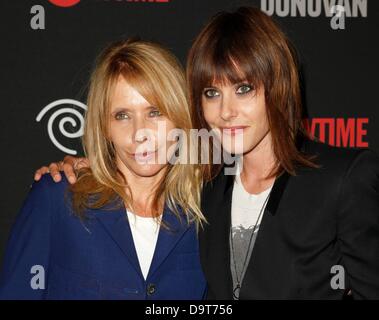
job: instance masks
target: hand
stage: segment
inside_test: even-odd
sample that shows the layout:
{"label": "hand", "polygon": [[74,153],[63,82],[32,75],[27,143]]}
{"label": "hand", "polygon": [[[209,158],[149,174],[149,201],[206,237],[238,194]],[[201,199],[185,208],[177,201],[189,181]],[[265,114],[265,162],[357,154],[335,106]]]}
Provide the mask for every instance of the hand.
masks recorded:
{"label": "hand", "polygon": [[61,181],[61,175],[60,171],[64,171],[64,173],[70,183],[73,184],[76,182],[76,172],[82,168],[89,167],[89,162],[87,158],[78,158],[71,156],[66,156],[63,161],[51,163],[48,167],[44,166],[40,168],[35,172],[34,179],[35,181],[39,181],[44,174],[49,173],[52,177],[55,182]]}

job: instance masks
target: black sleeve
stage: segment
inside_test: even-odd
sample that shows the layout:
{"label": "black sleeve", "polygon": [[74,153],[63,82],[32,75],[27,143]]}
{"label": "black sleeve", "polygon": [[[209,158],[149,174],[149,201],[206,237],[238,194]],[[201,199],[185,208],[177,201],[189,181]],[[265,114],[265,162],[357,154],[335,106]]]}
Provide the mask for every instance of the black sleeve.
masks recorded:
{"label": "black sleeve", "polygon": [[346,172],[345,176],[342,181],[339,206],[338,219],[338,237],[343,256],[343,265],[345,268],[345,276],[352,290],[353,297],[356,299],[379,299],[379,158],[373,151],[367,150],[363,150],[357,154]]}

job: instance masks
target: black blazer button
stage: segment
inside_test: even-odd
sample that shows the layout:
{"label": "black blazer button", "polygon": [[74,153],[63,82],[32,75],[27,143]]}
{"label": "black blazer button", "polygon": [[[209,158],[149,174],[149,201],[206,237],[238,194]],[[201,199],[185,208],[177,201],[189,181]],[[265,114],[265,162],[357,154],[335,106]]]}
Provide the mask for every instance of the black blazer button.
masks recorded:
{"label": "black blazer button", "polygon": [[147,287],[147,293],[148,295],[152,295],[154,294],[156,290],[156,286],[153,284],[149,284]]}

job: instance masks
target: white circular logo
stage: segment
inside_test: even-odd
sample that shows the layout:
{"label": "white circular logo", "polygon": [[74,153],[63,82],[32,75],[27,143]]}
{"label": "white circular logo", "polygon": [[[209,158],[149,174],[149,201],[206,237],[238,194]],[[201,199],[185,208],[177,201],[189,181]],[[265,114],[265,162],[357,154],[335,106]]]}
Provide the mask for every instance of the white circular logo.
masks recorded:
{"label": "white circular logo", "polygon": [[[76,155],[77,151],[66,147],[59,143],[54,134],[53,128],[54,122],[57,117],[62,114],[70,114],[60,119],[58,126],[60,133],[64,136],[68,138],[78,138],[83,135],[84,123],[84,118],[82,113],[75,109],[71,107],[61,107],[50,115],[47,126],[49,136],[54,145],[59,149],[67,154]],[[87,106],[84,104],[78,101],[70,99],[61,99],[51,103],[44,107],[36,117],[36,121],[39,123],[46,113],[52,109],[58,106],[67,105],[74,105],[83,109],[84,113],[87,109]],[[66,123],[70,123],[75,128],[76,132],[72,133],[66,131],[65,126]],[[79,126],[77,119],[79,119]]]}

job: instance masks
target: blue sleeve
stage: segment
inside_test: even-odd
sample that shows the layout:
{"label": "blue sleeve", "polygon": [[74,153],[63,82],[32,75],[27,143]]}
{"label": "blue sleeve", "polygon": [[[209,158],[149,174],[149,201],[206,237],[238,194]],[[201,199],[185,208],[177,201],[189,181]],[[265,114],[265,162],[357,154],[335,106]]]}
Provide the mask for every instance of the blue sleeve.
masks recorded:
{"label": "blue sleeve", "polygon": [[50,177],[43,177],[41,181],[33,184],[13,227],[7,245],[0,277],[0,299],[43,299],[47,290],[47,278],[49,263],[49,256],[51,241],[51,219],[52,215],[51,196],[49,192],[49,184],[53,183]]}

